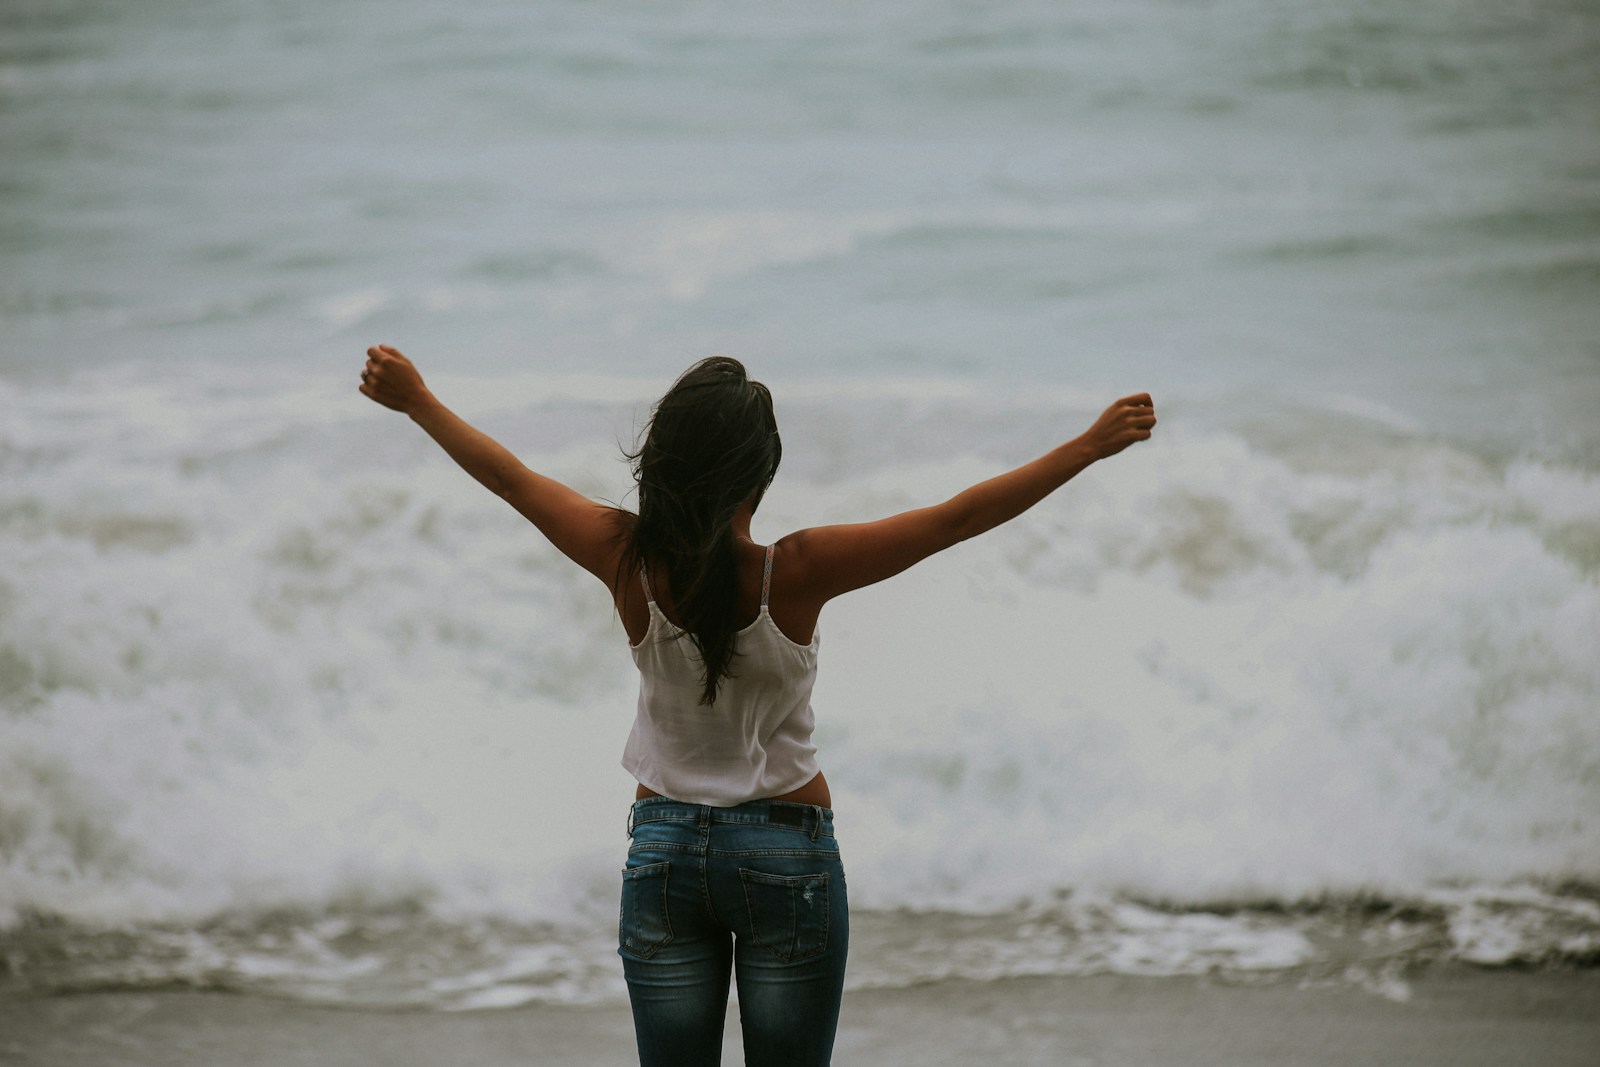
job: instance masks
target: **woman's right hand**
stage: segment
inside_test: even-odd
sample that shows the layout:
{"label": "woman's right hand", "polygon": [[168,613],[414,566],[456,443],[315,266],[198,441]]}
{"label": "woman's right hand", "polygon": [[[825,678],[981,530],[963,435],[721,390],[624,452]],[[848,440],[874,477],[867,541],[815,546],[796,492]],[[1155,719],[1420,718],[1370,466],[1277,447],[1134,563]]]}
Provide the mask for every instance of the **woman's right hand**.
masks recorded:
{"label": "woman's right hand", "polygon": [[362,373],[359,391],[381,405],[405,413],[410,413],[422,401],[431,396],[415,366],[399,350],[387,345],[378,345],[367,349],[367,361]]}
{"label": "woman's right hand", "polygon": [[1151,397],[1146,392],[1116,400],[1081,438],[1098,460],[1117,454],[1136,442],[1149,439],[1157,421]]}

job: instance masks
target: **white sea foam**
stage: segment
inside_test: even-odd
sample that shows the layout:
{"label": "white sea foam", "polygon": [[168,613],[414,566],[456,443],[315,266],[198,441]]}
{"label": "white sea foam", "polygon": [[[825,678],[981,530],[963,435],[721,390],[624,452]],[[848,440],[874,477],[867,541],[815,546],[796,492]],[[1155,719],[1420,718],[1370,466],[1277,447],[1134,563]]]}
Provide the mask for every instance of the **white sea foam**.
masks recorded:
{"label": "white sea foam", "polygon": [[[1226,432],[1191,435],[1182,426],[1090,473],[1019,522],[831,607],[824,619],[819,738],[842,813],[859,903],[986,910],[1082,887],[1184,902],[1420,892],[1439,884],[1600,878],[1595,761],[1598,485],[1591,473],[1531,460],[1496,471],[1436,443],[1400,441],[1361,471],[1307,472]],[[8,432],[4,531],[15,566],[4,585],[4,913],[49,912],[89,922],[188,920],[234,910],[412,900],[442,912],[570,922],[603,907],[628,783],[615,764],[630,706],[630,665],[602,592],[397,420],[355,405],[347,413],[226,382],[147,384],[134,401],[38,390]],[[793,468],[761,513],[758,535],[821,520],[864,518],[950,493],[995,468],[958,437],[911,456],[928,418],[975,418],[990,401],[946,392],[923,397],[922,418],[886,426],[882,400],[818,388],[790,402]],[[528,458],[600,494],[620,495],[627,476],[606,434],[638,415],[637,406],[597,407],[602,381],[567,381],[576,409],[546,399],[523,433],[561,432]],[[1061,424],[1087,417],[1034,398],[1030,417]],[[506,413],[504,383],[481,390],[484,411]]]}

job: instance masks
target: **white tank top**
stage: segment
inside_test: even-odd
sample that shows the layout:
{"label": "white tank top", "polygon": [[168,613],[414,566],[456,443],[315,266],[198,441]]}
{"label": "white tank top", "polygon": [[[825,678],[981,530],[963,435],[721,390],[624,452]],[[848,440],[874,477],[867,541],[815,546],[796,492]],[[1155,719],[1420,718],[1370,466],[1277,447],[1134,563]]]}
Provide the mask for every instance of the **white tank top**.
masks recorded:
{"label": "white tank top", "polygon": [[794,642],[780,631],[767,610],[774,547],[768,546],[764,569],[760,610],[756,620],[736,634],[732,674],[723,679],[715,704],[702,705],[704,664],[692,641],[666,617],[654,600],[642,567],[641,572],[650,612],[649,630],[631,652],[641,675],[636,717],[621,763],[642,784],[661,795],[685,802],[725,807],[789,792],[809,782],[819,771],[811,736],[815,722],[810,699],[816,676],[818,636],[805,646]]}

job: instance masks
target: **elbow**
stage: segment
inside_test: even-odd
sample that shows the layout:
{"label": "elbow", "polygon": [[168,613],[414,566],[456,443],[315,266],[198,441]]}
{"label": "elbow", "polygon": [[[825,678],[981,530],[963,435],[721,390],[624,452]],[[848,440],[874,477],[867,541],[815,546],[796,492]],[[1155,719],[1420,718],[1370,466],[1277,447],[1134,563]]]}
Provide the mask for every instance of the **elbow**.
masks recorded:
{"label": "elbow", "polygon": [[520,463],[513,458],[502,458],[488,466],[481,479],[484,485],[497,496],[515,505],[513,498],[519,484],[518,472],[525,470]]}
{"label": "elbow", "polygon": [[957,544],[975,537],[992,527],[992,523],[986,524],[982,513],[975,502],[958,497],[953,502],[945,521],[942,539],[947,546]]}
{"label": "elbow", "polygon": [[974,538],[1010,521],[1027,508],[1031,503],[993,492],[988,486],[978,486],[953,498],[946,506],[946,528],[947,544],[953,544]]}
{"label": "elbow", "polygon": [[516,506],[512,499],[512,483],[499,468],[492,467],[473,473],[478,482],[496,496]]}

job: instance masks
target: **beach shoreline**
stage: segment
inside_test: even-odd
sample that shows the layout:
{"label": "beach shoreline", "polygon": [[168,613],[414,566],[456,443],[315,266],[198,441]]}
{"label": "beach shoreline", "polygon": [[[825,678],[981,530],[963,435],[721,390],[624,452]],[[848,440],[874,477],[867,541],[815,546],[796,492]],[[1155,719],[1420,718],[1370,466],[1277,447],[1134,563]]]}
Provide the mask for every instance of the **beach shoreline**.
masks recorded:
{"label": "beach shoreline", "polygon": [[[1242,983],[1218,978],[1101,976],[938,982],[906,988],[856,990],[845,1000],[835,1058],[838,1064],[970,1064],[1000,1054],[1008,1064],[1145,1067],[1172,1065],[1408,1066],[1537,1063],[1550,1067],[1589,1065],[1600,1042],[1600,970],[1491,970],[1450,964],[1409,975],[1403,1001],[1350,986],[1308,985],[1288,979]],[[252,995],[173,991],[88,993],[0,1000],[0,1062],[35,1067],[98,1067],[108,1063],[170,1067],[301,1067],[382,1063],[394,1067],[441,1063],[506,1067],[516,1064],[614,1065],[635,1062],[626,1004],[574,1007],[537,1006],[466,1013],[369,1010],[329,1007]],[[733,1007],[723,1063],[741,1062]]]}

